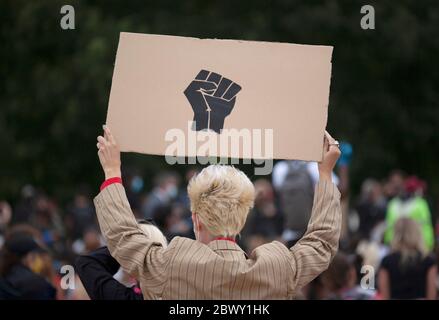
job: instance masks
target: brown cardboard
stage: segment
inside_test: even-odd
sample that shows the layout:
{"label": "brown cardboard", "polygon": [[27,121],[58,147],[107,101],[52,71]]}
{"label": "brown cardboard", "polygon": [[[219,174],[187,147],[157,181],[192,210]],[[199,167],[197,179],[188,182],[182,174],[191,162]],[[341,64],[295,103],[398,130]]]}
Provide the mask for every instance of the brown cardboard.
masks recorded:
{"label": "brown cardboard", "polygon": [[[106,122],[115,136],[123,151],[130,151],[151,154],[164,155],[169,143],[165,141],[166,132],[174,127],[188,133],[188,122],[194,118],[194,111],[184,93],[188,86],[201,70],[213,71],[236,82],[242,89],[237,93],[233,111],[225,118],[224,129],[241,128],[273,129],[273,151],[275,159],[321,160],[323,137],[326,124],[330,84],[332,47],[308,45],[232,40],[203,39],[145,34],[121,33],[117,54]],[[195,135],[219,137],[217,132],[191,131]],[[193,150],[174,155],[183,156],[201,155],[199,150]],[[208,156],[230,156],[230,152],[210,152]],[[239,157],[249,157],[241,147]]]}

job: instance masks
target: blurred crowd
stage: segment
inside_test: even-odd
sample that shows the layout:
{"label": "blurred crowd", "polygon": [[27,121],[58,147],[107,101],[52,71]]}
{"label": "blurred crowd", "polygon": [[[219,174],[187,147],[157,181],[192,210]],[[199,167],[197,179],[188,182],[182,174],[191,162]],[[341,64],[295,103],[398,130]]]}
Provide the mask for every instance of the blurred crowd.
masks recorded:
{"label": "blurred crowd", "polygon": [[[383,179],[368,178],[362,183],[361,192],[357,198],[350,195],[349,180],[349,156],[341,158],[332,180],[337,184],[341,193],[341,206],[343,213],[343,228],[339,251],[327,270],[303,289],[297,299],[436,299],[438,286],[436,255],[437,237],[435,218],[432,214],[432,205],[427,197],[427,184],[418,177],[396,170]],[[97,223],[92,197],[96,194],[86,189],[79,190],[66,206],[62,206],[54,199],[37,188],[29,185],[23,187],[20,200],[15,205],[0,200],[0,298],[10,297],[38,299],[89,299],[77,276],[74,288],[63,288],[63,266],[72,265],[78,255],[94,251],[105,245]],[[314,187],[318,179],[317,164],[298,161],[281,161],[276,163],[271,177],[256,177],[254,183],[257,194],[255,205],[237,242],[250,254],[254,248],[264,243],[276,240],[291,246],[304,234],[312,210]],[[192,166],[183,177],[172,171],[157,173],[152,190],[144,190],[143,178],[139,175],[123,176],[127,196],[137,219],[152,219],[169,241],[176,236],[194,237],[189,201],[186,188],[188,182],[200,169]],[[132,284],[135,279],[124,279],[119,274],[121,281]]]}

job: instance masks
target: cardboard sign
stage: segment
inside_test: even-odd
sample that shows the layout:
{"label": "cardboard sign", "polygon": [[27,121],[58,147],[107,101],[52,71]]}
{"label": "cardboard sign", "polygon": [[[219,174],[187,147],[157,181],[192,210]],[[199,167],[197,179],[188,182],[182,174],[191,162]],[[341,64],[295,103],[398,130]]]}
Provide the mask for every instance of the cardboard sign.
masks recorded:
{"label": "cardboard sign", "polygon": [[[291,159],[321,161],[324,131],[326,126],[330,84],[332,47],[278,43],[230,40],[205,39],[129,33],[121,33],[117,54],[106,122],[112,131],[123,151],[162,155],[189,156]],[[219,148],[228,139],[222,139],[229,134],[233,140],[238,135],[240,147]],[[169,147],[177,139],[184,139],[184,145],[179,147]],[[204,145],[210,140],[215,141],[217,148]]]}

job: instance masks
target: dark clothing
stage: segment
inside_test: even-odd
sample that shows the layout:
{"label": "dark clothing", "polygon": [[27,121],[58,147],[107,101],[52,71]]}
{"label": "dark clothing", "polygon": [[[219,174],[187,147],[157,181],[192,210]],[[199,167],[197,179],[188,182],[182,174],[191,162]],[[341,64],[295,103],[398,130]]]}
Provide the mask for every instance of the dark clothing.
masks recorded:
{"label": "dark clothing", "polygon": [[30,218],[34,213],[35,212],[33,200],[31,199],[22,199],[14,209],[13,212],[14,213],[12,216],[11,225],[20,224],[29,222]]}
{"label": "dark clothing", "polygon": [[379,222],[384,221],[386,212],[386,205],[381,205],[375,204],[369,201],[362,201],[357,204],[356,209],[358,213],[359,217],[359,228],[358,232],[359,232],[362,238],[369,238],[372,230]]}
{"label": "dark clothing", "polygon": [[271,239],[273,239],[281,235],[283,228],[283,222],[282,215],[277,212],[272,216],[268,216],[263,213],[260,207],[255,207],[251,212],[246,226],[244,232],[247,235],[259,235]]}
{"label": "dark clothing", "polygon": [[34,273],[28,268],[23,265],[19,264],[12,268],[4,278],[0,280],[0,299],[21,300],[56,300],[56,289],[45,279],[39,275]]}
{"label": "dark clothing", "polygon": [[94,208],[90,205],[82,206],[78,206],[72,203],[67,209],[67,213],[72,220],[73,224],[73,230],[71,230],[73,239],[77,239],[81,238],[86,230],[97,225],[95,218],[96,217]]}
{"label": "dark clothing", "polygon": [[388,255],[382,260],[381,267],[389,273],[390,289],[390,295],[391,299],[421,299],[426,297],[427,272],[435,265],[435,259],[430,256],[422,257],[420,253],[416,259],[403,265],[401,263],[401,254],[397,252]]}
{"label": "dark clothing", "polygon": [[0,278],[0,300],[18,300],[20,297],[20,293],[14,288],[9,285],[4,279]]}
{"label": "dark clothing", "polygon": [[143,296],[139,287],[127,287],[112,277],[119,270],[120,266],[116,260],[111,255],[107,248],[108,247],[103,247],[87,255],[82,255],[77,258],[75,264],[75,269],[78,274],[85,289],[92,300],[143,300]]}
{"label": "dark clothing", "polygon": [[[287,174],[278,192],[280,203],[280,207],[284,217],[284,229],[291,230],[301,235],[306,232],[313,206],[314,190],[314,185],[312,177],[307,167],[306,162],[302,161],[293,160],[291,161],[287,161],[288,169]],[[298,241],[298,236],[295,237]]]}

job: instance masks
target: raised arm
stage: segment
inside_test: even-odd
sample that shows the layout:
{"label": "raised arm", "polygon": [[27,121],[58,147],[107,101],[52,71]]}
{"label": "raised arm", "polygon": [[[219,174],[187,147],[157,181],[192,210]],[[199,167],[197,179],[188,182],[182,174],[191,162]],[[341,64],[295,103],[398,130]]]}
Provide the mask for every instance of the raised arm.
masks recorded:
{"label": "raised arm", "polygon": [[294,291],[302,287],[312,280],[327,268],[330,262],[337,251],[341,227],[340,193],[336,186],[332,183],[331,174],[340,155],[338,144],[326,131],[325,136],[323,161],[319,163],[319,181],[316,186],[315,191],[312,212],[306,233],[290,250],[291,254],[291,263],[294,274],[292,284]]}
{"label": "raised arm", "polygon": [[[166,268],[172,249],[171,245],[165,250],[160,243],[152,241],[142,230],[136,220],[132,212],[122,184],[118,183],[113,183],[103,188],[100,193],[94,200],[97,215],[101,231],[107,242],[108,248],[113,257],[117,260],[125,271],[139,280],[142,278],[147,279],[146,283],[152,287],[148,288],[152,293],[160,295],[166,280]],[[121,178],[121,164],[119,147],[109,129],[104,125],[104,136],[99,136],[97,146],[99,159],[105,174],[106,182],[113,178]]]}

